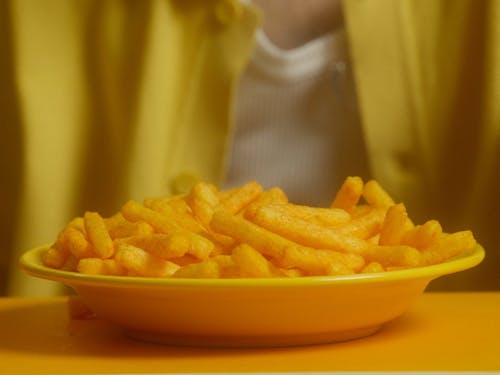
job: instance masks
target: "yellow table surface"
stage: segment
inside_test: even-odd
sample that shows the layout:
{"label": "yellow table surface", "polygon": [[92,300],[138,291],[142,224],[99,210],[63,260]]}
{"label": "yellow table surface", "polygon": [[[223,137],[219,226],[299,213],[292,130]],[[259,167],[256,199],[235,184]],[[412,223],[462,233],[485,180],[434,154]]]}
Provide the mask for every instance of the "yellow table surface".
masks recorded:
{"label": "yellow table surface", "polygon": [[115,373],[222,372],[343,371],[347,370],[366,371],[447,371],[500,370],[500,292],[488,293],[427,293],[422,295],[408,312],[372,336],[347,342],[324,345],[266,349],[210,349],[171,347],[135,341],[124,336],[119,329],[99,319],[71,320],[67,314],[65,298],[0,298],[0,374],[25,373]]}

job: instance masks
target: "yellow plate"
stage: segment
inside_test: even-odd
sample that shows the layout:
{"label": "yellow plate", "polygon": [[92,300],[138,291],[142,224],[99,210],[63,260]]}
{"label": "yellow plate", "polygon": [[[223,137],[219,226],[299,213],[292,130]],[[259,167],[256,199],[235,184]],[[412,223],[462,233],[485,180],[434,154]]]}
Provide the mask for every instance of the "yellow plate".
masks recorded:
{"label": "yellow plate", "polygon": [[256,279],[183,279],[88,275],[51,269],[43,265],[41,256],[47,247],[39,247],[26,252],[21,259],[21,265],[24,271],[31,275],[63,283],[73,288],[99,317],[121,326],[128,335],[144,340],[177,345],[216,346],[276,346],[314,344],[347,340],[362,337],[376,332],[383,324],[392,320],[404,313],[432,280],[440,276],[468,269],[480,263],[484,257],[484,249],[478,245],[473,252],[437,265],[382,273],[362,274],[344,276]]}

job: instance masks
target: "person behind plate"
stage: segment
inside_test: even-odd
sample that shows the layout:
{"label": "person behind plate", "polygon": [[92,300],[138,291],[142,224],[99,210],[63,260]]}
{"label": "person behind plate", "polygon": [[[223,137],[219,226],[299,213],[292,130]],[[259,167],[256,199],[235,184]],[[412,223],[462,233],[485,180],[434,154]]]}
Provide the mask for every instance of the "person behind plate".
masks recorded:
{"label": "person behind plate", "polygon": [[435,289],[499,290],[500,280],[497,276],[500,254],[495,245],[500,239],[494,218],[500,210],[499,187],[500,71],[500,3],[496,1],[396,0],[312,0],[272,0],[106,1],[18,0],[0,2],[0,112],[1,188],[2,206],[0,222],[2,293],[17,295],[57,293],[59,286],[22,275],[17,264],[20,255],[31,247],[50,242],[70,219],[88,210],[110,215],[129,199],[184,193],[198,180],[205,180],[226,188],[255,178],[266,187],[281,186],[295,203],[327,205],[346,174],[377,179],[397,201],[403,201],[416,222],[437,218],[448,232],[471,228],[488,253],[485,262],[475,269],[431,283]]}

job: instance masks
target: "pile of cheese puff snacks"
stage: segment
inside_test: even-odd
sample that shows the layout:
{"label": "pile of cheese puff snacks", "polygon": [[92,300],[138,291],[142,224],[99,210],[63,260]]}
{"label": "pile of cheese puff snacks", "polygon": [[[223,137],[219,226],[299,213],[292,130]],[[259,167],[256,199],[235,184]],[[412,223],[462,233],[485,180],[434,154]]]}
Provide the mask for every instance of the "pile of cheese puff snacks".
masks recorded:
{"label": "pile of cheese puff snacks", "polygon": [[384,272],[436,264],[474,249],[476,242],[470,230],[446,234],[437,220],[431,220],[416,226],[409,217],[403,204],[397,204],[375,180],[364,183],[360,177],[347,177],[335,196],[330,207],[311,207],[290,203],[285,193],[279,188],[264,190],[258,182],[251,182],[234,189],[219,191],[212,184],[198,182],[187,195],[145,199],[143,204],[130,200],[113,216],[106,218],[95,212],[89,212],[72,220],[60,233],[56,241],[44,254],[43,262],[48,267],[88,274],[127,276],[187,278],[251,278],[292,277]]}

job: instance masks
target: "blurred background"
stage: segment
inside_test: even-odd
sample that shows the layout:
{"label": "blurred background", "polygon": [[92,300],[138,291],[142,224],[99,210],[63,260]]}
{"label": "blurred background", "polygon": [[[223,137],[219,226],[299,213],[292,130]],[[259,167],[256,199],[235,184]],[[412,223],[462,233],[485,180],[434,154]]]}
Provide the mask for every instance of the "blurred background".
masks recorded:
{"label": "blurred background", "polygon": [[500,211],[500,31],[500,2],[493,0],[413,0],[345,1],[335,0],[290,1],[184,0],[81,0],[3,0],[0,8],[0,295],[49,295],[63,292],[60,286],[22,275],[17,264],[21,254],[32,247],[53,242],[61,228],[74,217],[93,210],[109,217],[129,199],[184,193],[197,181],[204,180],[223,188],[256,179],[266,187],[281,186],[295,204],[328,205],[346,175],[375,178],[399,202],[403,201],[415,223],[437,218],[448,232],[471,229],[486,251],[486,259],[477,268],[431,282],[430,290],[500,290],[500,256],[497,218]]}

